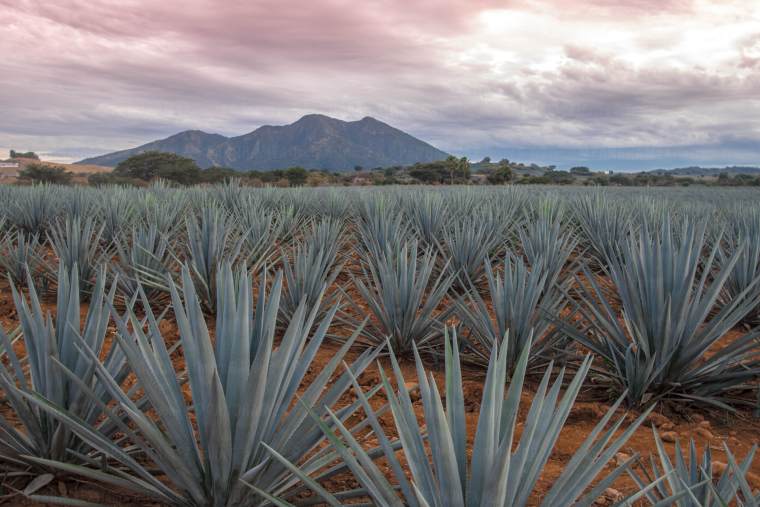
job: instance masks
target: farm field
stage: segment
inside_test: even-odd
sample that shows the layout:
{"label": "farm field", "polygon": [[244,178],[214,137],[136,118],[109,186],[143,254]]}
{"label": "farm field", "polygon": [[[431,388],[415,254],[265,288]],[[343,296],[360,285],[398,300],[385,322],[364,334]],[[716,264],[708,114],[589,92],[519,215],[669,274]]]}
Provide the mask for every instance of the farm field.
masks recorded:
{"label": "farm field", "polygon": [[751,188],[426,187],[253,189],[234,184],[176,189],[159,183],[147,188],[99,187],[0,187],[0,466],[2,470],[0,501],[7,504],[255,506],[262,505],[617,505],[760,506],[760,459],[754,457],[760,426],[760,192]]}

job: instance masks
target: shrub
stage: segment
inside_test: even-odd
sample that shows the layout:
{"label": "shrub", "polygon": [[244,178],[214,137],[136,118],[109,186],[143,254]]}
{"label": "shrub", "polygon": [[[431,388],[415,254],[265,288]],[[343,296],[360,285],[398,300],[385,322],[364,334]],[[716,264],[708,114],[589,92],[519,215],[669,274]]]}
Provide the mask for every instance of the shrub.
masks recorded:
{"label": "shrub", "polygon": [[53,165],[37,163],[33,163],[28,165],[19,172],[19,180],[37,183],[44,183],[65,185],[70,184],[74,175],[63,167]]}

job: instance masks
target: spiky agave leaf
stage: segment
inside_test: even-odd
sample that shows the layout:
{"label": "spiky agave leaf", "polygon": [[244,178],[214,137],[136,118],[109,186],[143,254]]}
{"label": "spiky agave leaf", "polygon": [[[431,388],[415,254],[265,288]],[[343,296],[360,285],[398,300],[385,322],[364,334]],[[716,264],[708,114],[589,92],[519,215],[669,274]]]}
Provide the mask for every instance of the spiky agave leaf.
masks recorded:
{"label": "spiky agave leaf", "polygon": [[279,210],[268,207],[251,195],[240,196],[239,205],[233,209],[233,215],[239,224],[242,234],[245,239],[244,248],[249,268],[255,272],[260,267],[268,263],[276,251],[278,244],[291,232],[286,229],[290,226],[286,220],[282,220]]}
{"label": "spiky agave leaf", "polygon": [[676,239],[667,218],[660,233],[650,233],[646,226],[635,236],[624,243],[618,257],[610,260],[609,275],[622,304],[619,312],[610,304],[595,277],[587,268],[583,271],[589,287],[578,281],[570,302],[583,316],[591,328],[580,330],[573,324],[559,323],[567,333],[606,360],[604,373],[609,381],[621,391],[626,390],[629,405],[641,405],[655,399],[707,402],[728,408],[731,390],[749,388],[748,383],[760,375],[760,359],[757,348],[760,330],[755,330],[733,340],[714,354],[707,354],[708,350],[731,330],[759,302],[758,281],[714,313],[716,302],[738,258],[738,252],[721,267],[716,262],[718,244],[714,245],[706,259],[701,256],[705,246],[705,227],[688,222],[680,227],[680,239]]}
{"label": "spiky agave leaf", "polygon": [[[319,198],[312,206],[312,214],[315,216],[340,221],[344,221],[348,219],[352,213],[355,202],[341,190],[333,188],[320,189]],[[310,195],[315,195],[315,189],[311,189]]]}
{"label": "spiky agave leaf", "polygon": [[[144,453],[147,463],[135,461],[127,451],[92,433],[90,426],[50,404],[39,403],[87,441],[126,470],[100,475],[99,480],[144,493],[173,504],[204,506],[244,506],[265,504],[265,499],[252,493],[241,481],[250,483],[272,495],[287,495],[300,482],[290,469],[270,459],[264,443],[288,459],[303,464],[309,471],[321,478],[326,464],[335,461],[334,451],[321,445],[326,440],[318,423],[309,416],[310,410],[321,414],[336,403],[350,385],[351,373],[358,375],[377,355],[378,351],[366,351],[337,379],[333,375],[354,340],[350,339],[321,369],[301,394],[297,394],[331,323],[336,308],[332,309],[311,334],[315,313],[306,314],[304,305],[297,310],[277,347],[274,339],[283,276],[279,273],[268,292],[266,280],[260,280],[257,304],[252,304],[252,277],[242,266],[235,272],[229,261],[219,268],[216,340],[213,344],[188,267],[183,268],[181,290],[170,281],[172,302],[180,336],[192,401],[189,406],[158,325],[146,300],[147,327],[132,313],[117,322],[117,339],[151,408],[150,416],[139,408],[105,369],[98,366],[97,375],[118,403],[109,414],[124,413],[130,423],[119,426],[133,444]],[[359,408],[357,403],[338,410],[340,420],[346,422]],[[155,466],[166,476],[170,489],[148,471]],[[95,472],[86,466],[67,470],[89,476]],[[93,358],[93,352],[83,344],[85,354]]]}
{"label": "spiky agave leaf", "polygon": [[539,270],[547,275],[547,282],[551,287],[560,282],[563,271],[567,264],[570,256],[578,244],[578,240],[571,233],[566,231],[562,219],[562,213],[551,206],[548,211],[541,214],[535,219],[527,219],[523,227],[518,229],[519,245],[529,265],[535,270]]}
{"label": "spiky agave leaf", "polygon": [[48,235],[48,240],[54,251],[58,261],[58,265],[54,265],[48,262],[46,266],[47,275],[55,281],[61,265],[67,274],[77,266],[78,270],[80,290],[87,293],[92,286],[98,266],[103,263],[109,249],[103,249],[101,243],[103,227],[94,216],[89,216],[83,219],[78,216],[64,218],[53,226]]}
{"label": "spiky agave leaf", "polygon": [[449,215],[447,203],[441,194],[437,193],[426,192],[421,195],[415,192],[413,195],[406,196],[400,200],[400,202],[414,227],[417,234],[424,245],[428,247],[432,247],[437,245],[441,234],[448,224]]}
{"label": "spiky agave leaf", "polygon": [[608,197],[604,193],[599,192],[589,196],[583,196],[573,201],[572,208],[580,226],[581,232],[590,247],[596,263],[606,265],[606,259],[616,256],[621,243],[626,240],[634,226],[634,208],[626,203],[621,203]]}
{"label": "spiky agave leaf", "polygon": [[127,243],[123,238],[117,238],[114,242],[116,258],[112,268],[118,278],[118,282],[124,294],[129,298],[137,293],[140,282],[149,300],[153,301],[160,297],[168,295],[169,289],[166,283],[167,275],[173,271],[176,257],[169,239],[159,231],[156,225],[133,227]]}
{"label": "spiky agave leaf", "polygon": [[44,184],[39,184],[33,186],[15,190],[15,198],[8,210],[8,216],[10,221],[14,226],[31,234],[38,234],[42,236],[48,229],[55,217],[57,200],[55,198],[56,189],[52,185]]}
{"label": "spiky agave leaf", "polygon": [[339,249],[341,245],[340,240],[343,225],[341,221],[328,219],[315,224],[310,232],[303,241],[293,248],[290,258],[284,250],[281,257],[285,280],[281,308],[281,319],[287,322],[299,306],[303,303],[307,306],[307,311],[311,311],[318,300],[323,300],[317,312],[321,313],[332,304],[321,296],[333,285],[342,269],[343,263],[336,264]]}
{"label": "spiky agave leaf", "polygon": [[[444,323],[454,310],[454,306],[450,305],[439,312],[438,307],[443,301],[455,277],[444,270],[439,276],[434,277],[436,258],[434,251],[428,250],[419,256],[416,240],[397,248],[398,253],[382,254],[362,268],[364,276],[353,278],[353,283],[367,308],[363,309],[352,299],[348,297],[348,302],[356,315],[364,315],[368,310],[376,319],[367,323],[361,339],[369,345],[378,346],[389,340],[392,347],[401,354],[410,353],[414,343],[425,349],[437,346],[436,339],[442,336]],[[357,322],[349,317],[348,322]]]}
{"label": "spiky agave leaf", "polygon": [[17,230],[14,232],[7,232],[0,240],[0,266],[6,275],[10,277],[14,284],[21,284],[26,280],[27,272],[35,279],[41,263],[41,247],[38,234],[30,234],[26,233],[22,230]]}
{"label": "spiky agave leaf", "polygon": [[188,205],[185,194],[179,193],[170,193],[159,190],[153,185],[149,192],[141,193],[135,202],[136,216],[144,227],[153,226],[164,236],[171,240],[181,228],[182,218],[188,210]]}
{"label": "spiky agave leaf", "polygon": [[[650,470],[643,467],[629,469],[628,473],[641,489],[652,482],[652,477],[663,477],[667,478],[645,493],[645,498],[653,505],[672,505],[676,507],[722,507],[732,504],[741,490],[742,483],[752,463],[757,446],[753,446],[741,464],[736,467],[728,466],[720,473],[715,467],[710,446],[706,445],[700,459],[694,440],[689,441],[687,455],[676,440],[674,461],[671,459],[657,430],[653,428],[654,437],[658,454],[650,456]],[[729,447],[724,442],[724,450],[731,463],[735,463],[735,459]]]}
{"label": "spiky agave leaf", "polygon": [[[485,272],[488,288],[488,299],[481,296],[477,287],[471,286],[467,293],[457,301],[457,313],[468,332],[468,337],[472,344],[473,360],[486,366],[494,343],[504,347],[507,341],[507,368],[511,371],[526,345],[532,344],[531,359],[550,351],[556,340],[552,316],[560,315],[567,304],[561,291],[547,283],[548,274],[539,269],[530,270],[521,258],[508,255],[505,259],[502,272],[495,271],[488,259],[485,263]],[[486,301],[490,300],[490,309]]]}
{"label": "spiky agave leaf", "polygon": [[199,219],[190,216],[186,221],[187,233],[187,250],[186,261],[202,303],[207,310],[213,310],[216,301],[214,297],[217,266],[225,262],[237,263],[240,259],[244,242],[244,235],[240,235],[236,225],[236,220],[222,208],[214,204],[202,207]]}
{"label": "spiky agave leaf", "polygon": [[[338,433],[325,425],[324,430],[367,495],[378,505],[399,506],[523,506],[535,495],[534,488],[558,438],[591,363],[588,356],[562,396],[563,372],[550,384],[551,366],[546,372],[530,407],[517,447],[513,449],[522,388],[529,355],[527,349],[522,353],[508,390],[506,354],[495,346],[489,364],[471,458],[466,449],[467,436],[463,389],[457,340],[454,334],[452,340],[446,339],[446,360],[445,407],[433,375],[425,372],[420,357],[416,355],[417,372],[427,434],[425,438],[419,426],[409,393],[403,388],[396,392],[380,367],[384,387],[392,409],[395,425],[411,477],[407,480],[397,455],[358,383],[354,379],[354,388],[371,422],[397,486],[390,482],[337,417],[332,418]],[[649,413],[643,413],[630,427],[624,428],[625,415],[610,424],[622,398],[607,413],[583,442],[562,473],[542,499],[542,505],[592,505],[601,492],[629,468],[630,460],[603,477],[589,490],[590,486]],[[405,380],[395,357],[390,355],[397,386],[406,386]],[[328,497],[314,487],[313,491],[332,505],[339,505],[335,497]]]}
{"label": "spiky agave leaf", "polygon": [[[740,500],[739,505],[742,507],[760,507],[760,495],[757,491],[757,489],[753,489],[749,484],[746,477],[746,469],[738,463],[732,453],[727,449],[726,455],[728,459],[728,463],[729,469],[732,474],[733,480],[737,481],[739,485],[739,495]],[[753,446],[754,451],[757,446]]]}
{"label": "spiky agave leaf", "polygon": [[221,203],[226,209],[230,213],[244,206],[243,201],[246,195],[244,190],[240,183],[240,178],[227,178],[224,182],[215,185],[207,191],[213,199]]}
{"label": "spiky agave leaf", "polygon": [[475,218],[463,218],[458,220],[449,228],[443,231],[441,249],[444,253],[444,257],[448,262],[448,268],[457,279],[459,287],[465,287],[470,283],[478,284],[483,275],[484,263],[504,241],[502,234],[502,226],[499,222],[484,220],[482,216]]}
{"label": "spiky agave leaf", "polygon": [[[753,285],[760,275],[760,208],[755,207],[732,213],[729,228],[718,256],[720,266],[730,262],[738,253],[738,258],[735,262],[729,276],[726,281],[720,299],[722,304],[728,304],[748,288]],[[743,321],[750,326],[760,325],[760,304],[748,312]]]}
{"label": "spiky agave leaf", "polygon": [[104,227],[103,234],[103,238],[106,242],[111,243],[120,239],[124,233],[134,226],[137,215],[134,197],[131,191],[123,187],[114,187],[107,190],[100,194],[101,198],[98,204],[98,213],[101,218]]}
{"label": "spiky agave leaf", "polygon": [[60,213],[63,217],[79,218],[81,220],[89,216],[93,216],[97,214],[97,207],[98,205],[89,188],[81,186],[69,186],[61,190],[63,197],[60,202],[61,206]]}
{"label": "spiky agave leaf", "polygon": [[[55,319],[42,308],[36,291],[29,275],[29,302],[12,286],[13,298],[19,316],[22,335],[19,341],[24,344],[25,355],[13,347],[8,335],[0,328],[0,340],[3,344],[3,356],[7,361],[0,362],[0,385],[23,430],[0,415],[0,449],[3,456],[28,462],[27,457],[66,461],[81,460],[75,455],[87,453],[90,448],[64,424],[28,400],[29,395],[39,396],[67,410],[92,426],[94,430],[106,436],[113,435],[115,428],[112,424],[99,420],[103,413],[102,406],[112,401],[107,392],[96,382],[94,360],[80,353],[79,342],[84,343],[96,353],[101,367],[122,382],[128,373],[123,356],[117,347],[106,347],[107,328],[110,321],[110,305],[114,300],[116,285],[106,292],[106,273],[101,269],[98,274],[83,326],[80,325],[80,297],[76,264],[70,273],[60,268]],[[71,374],[65,374],[58,366],[64,366]]]}
{"label": "spiky agave leaf", "polygon": [[410,228],[403,215],[394,207],[389,198],[378,197],[374,200],[364,203],[360,210],[361,214],[357,225],[358,231],[358,242],[357,251],[368,263],[381,262],[381,259],[391,257],[400,250],[400,246],[407,242],[410,235]]}

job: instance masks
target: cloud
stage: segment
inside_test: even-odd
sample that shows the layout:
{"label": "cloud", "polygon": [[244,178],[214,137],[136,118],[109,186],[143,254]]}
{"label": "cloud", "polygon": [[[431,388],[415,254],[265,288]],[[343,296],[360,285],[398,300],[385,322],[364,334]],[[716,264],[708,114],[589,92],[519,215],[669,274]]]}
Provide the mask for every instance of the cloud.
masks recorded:
{"label": "cloud", "polygon": [[742,162],[755,156],[760,134],[760,16],[752,1],[668,0],[415,0],[316,0],[309,2],[278,0],[199,0],[154,2],[147,0],[62,0],[55,2],[0,0],[0,73],[2,77],[0,146],[44,151],[66,160],[128,147],[195,127],[234,136],[262,125],[288,123],[309,112],[320,112],[351,120],[371,114],[449,151],[473,156],[550,158],[567,159],[587,153],[610,154],[609,162],[652,160],[690,160],[695,154],[725,163]]}

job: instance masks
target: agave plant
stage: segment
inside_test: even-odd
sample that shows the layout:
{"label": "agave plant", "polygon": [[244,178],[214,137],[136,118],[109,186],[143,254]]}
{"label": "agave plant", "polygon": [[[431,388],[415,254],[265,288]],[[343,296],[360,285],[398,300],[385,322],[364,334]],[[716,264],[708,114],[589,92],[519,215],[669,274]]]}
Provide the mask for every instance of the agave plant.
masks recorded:
{"label": "agave plant", "polygon": [[248,261],[249,268],[254,271],[268,262],[276,251],[278,243],[286,234],[285,227],[280,221],[277,210],[268,208],[263,204],[257,201],[250,196],[241,197],[240,206],[234,209],[233,215],[238,222],[245,238],[244,248]]}
{"label": "agave plant", "polygon": [[104,228],[103,233],[103,239],[109,243],[119,240],[125,232],[129,230],[136,218],[136,207],[134,203],[134,196],[129,193],[125,188],[117,187],[108,191],[104,192],[103,197],[99,204],[99,215],[101,216]]}
{"label": "agave plant", "polygon": [[230,213],[237,209],[243,207],[244,191],[240,184],[239,178],[228,178],[224,183],[216,185],[209,192],[213,198],[224,205],[224,206]]}
{"label": "agave plant", "polygon": [[621,204],[600,193],[596,193],[590,196],[585,196],[573,201],[573,209],[580,226],[581,231],[591,248],[596,263],[606,264],[606,259],[616,256],[620,245],[630,234],[633,224],[633,207]]}
{"label": "agave plant", "polygon": [[391,203],[386,199],[379,199],[363,206],[361,217],[358,224],[358,241],[361,254],[370,262],[387,257],[399,251],[399,246],[407,242],[410,235],[410,229],[402,214],[392,209]]}
{"label": "agave plant", "polygon": [[[755,445],[739,465],[730,449],[724,443],[724,450],[730,463],[719,473],[709,445],[705,447],[700,460],[694,440],[689,441],[688,454],[684,455],[681,445],[675,442],[675,462],[671,459],[656,429],[653,429],[657,450],[657,457],[650,455],[650,471],[643,467],[629,469],[628,473],[641,489],[652,483],[654,477],[662,477],[666,478],[645,494],[645,498],[653,505],[671,505],[675,507],[722,507],[732,504],[733,500],[738,500],[737,505],[756,506],[760,497],[756,500],[753,494],[746,495],[747,489],[743,488],[756,451]],[[736,495],[744,491],[744,497],[740,500]]]}
{"label": "agave plant", "polygon": [[205,307],[212,311],[214,307],[215,299],[213,295],[215,291],[216,270],[218,265],[225,262],[238,262],[244,243],[244,237],[238,234],[235,220],[231,217],[221,208],[217,206],[202,207],[199,220],[193,217],[188,218],[186,222],[187,230],[187,262],[192,274],[198,292]]}
{"label": "agave plant", "polygon": [[14,233],[8,232],[0,239],[0,266],[15,284],[22,284],[27,278],[28,272],[34,280],[41,262],[41,257],[39,235],[26,233],[22,230],[18,230]]}
{"label": "agave plant", "polygon": [[501,275],[494,270],[489,259],[484,263],[491,309],[474,285],[457,303],[457,311],[462,323],[469,332],[468,337],[472,343],[473,360],[481,364],[488,364],[492,346],[509,344],[506,348],[508,370],[511,370],[527,344],[532,343],[531,358],[550,351],[556,340],[552,316],[560,315],[566,305],[561,291],[547,284],[548,274],[538,269],[530,270],[521,259],[507,255]]}
{"label": "agave plant", "polygon": [[444,231],[442,249],[448,259],[448,267],[457,278],[460,286],[466,286],[468,282],[476,284],[480,281],[483,275],[484,261],[490,257],[502,241],[501,227],[498,222],[475,219],[459,219],[451,228]]}
{"label": "agave plant", "polygon": [[61,214],[65,217],[77,218],[81,220],[85,218],[96,214],[96,203],[93,199],[89,189],[85,187],[77,186],[65,188],[65,193],[61,202]]}
{"label": "agave plant", "polygon": [[[367,414],[397,485],[392,484],[337,416],[330,414],[337,431],[324,423],[324,431],[361,486],[362,490],[378,506],[523,506],[536,496],[535,486],[559,436],[591,364],[588,356],[562,396],[563,370],[550,386],[552,367],[548,368],[533,399],[516,448],[514,442],[522,390],[529,355],[527,347],[521,355],[507,390],[507,354],[495,344],[490,360],[471,455],[467,452],[466,412],[456,334],[446,338],[445,408],[433,375],[425,372],[419,353],[415,357],[427,437],[423,435],[408,391],[404,387],[396,393],[381,367],[381,376],[411,479],[407,478],[391,440],[386,434],[359,384],[354,380],[354,389]],[[542,497],[541,506],[568,505],[589,506],[632,464],[633,458],[615,468],[592,485],[610,461],[647,416],[648,410],[624,429],[625,415],[610,424],[622,398],[604,416],[581,445],[550,489]],[[312,480],[309,484],[314,492],[330,505],[341,505],[340,500]],[[408,385],[395,358],[391,355],[392,369],[398,386]],[[288,461],[273,451],[273,457],[284,464]],[[308,481],[307,471],[300,471],[303,481]]]}
{"label": "agave plant", "polygon": [[[92,286],[97,269],[108,253],[101,248],[101,241],[103,230],[103,225],[98,223],[95,217],[89,216],[83,220],[76,216],[67,217],[53,226],[48,235],[48,240],[53,249],[58,260],[59,265],[63,267],[66,272],[71,272],[77,265],[79,277],[79,285],[81,290],[88,291]],[[49,264],[47,268],[48,276],[54,278],[59,271],[57,267]]]}
{"label": "agave plant", "polygon": [[[0,453],[4,458],[20,464],[46,465],[46,460],[68,461],[82,461],[91,448],[66,424],[39,407],[35,400],[39,398],[54,404],[90,426],[94,432],[106,438],[112,437],[116,428],[111,422],[102,420],[103,407],[112,400],[107,392],[95,379],[95,363],[117,381],[122,382],[129,372],[119,348],[106,346],[106,336],[110,318],[110,307],[114,298],[116,286],[106,291],[106,275],[104,269],[99,270],[83,327],[80,324],[80,298],[76,265],[69,274],[62,265],[58,278],[56,319],[42,308],[38,296],[29,276],[29,302],[12,286],[13,297],[20,321],[22,349],[13,346],[8,334],[0,328],[4,362],[0,362],[0,386],[21,427],[0,414]],[[93,358],[81,353],[79,344],[84,344],[97,355]]]}
{"label": "agave plant", "polygon": [[[753,209],[737,216],[732,216],[732,227],[726,238],[725,245],[719,251],[719,265],[727,265],[737,254],[738,257],[727,279],[720,299],[722,304],[729,304],[734,299],[738,297],[760,277],[760,210]],[[760,324],[760,305],[749,311],[743,321],[752,327]]]}
{"label": "agave plant", "polygon": [[429,247],[438,245],[438,239],[446,227],[448,222],[449,215],[446,202],[440,194],[436,193],[425,193],[421,195],[415,194],[401,201],[419,237],[423,244]]}
{"label": "agave plant", "polygon": [[[437,308],[443,301],[454,280],[454,275],[446,273],[445,269],[437,278],[432,277],[436,262],[435,252],[428,250],[419,257],[417,243],[413,241],[398,249],[397,253],[385,254],[362,267],[363,277],[352,279],[367,309],[362,309],[350,297],[348,302],[356,315],[364,315],[368,310],[374,318],[366,325],[362,338],[365,343],[377,346],[388,340],[393,348],[401,354],[411,352],[413,343],[425,349],[437,346],[435,342],[443,333],[443,324],[454,310],[453,304],[437,313]],[[348,318],[349,322],[356,323],[356,319]]]}
{"label": "agave plant", "polygon": [[[183,390],[158,325],[146,299],[142,303],[147,310],[147,327],[130,311],[125,319],[117,318],[117,341],[150,405],[150,416],[138,407],[104,367],[97,366],[97,374],[117,404],[106,413],[132,443],[122,447],[92,431],[91,425],[44,401],[38,403],[110,459],[122,467],[108,475],[88,466],[57,466],[76,473],[151,496],[174,505],[210,506],[252,506],[267,503],[248,489],[243,481],[271,494],[287,496],[299,482],[290,468],[270,459],[265,445],[322,478],[341,471],[340,467],[324,471],[325,465],[335,461],[335,451],[323,444],[326,440],[321,428],[309,415],[311,411],[321,414],[336,403],[350,386],[352,374],[358,375],[379,353],[367,350],[342,375],[332,378],[354,339],[337,350],[302,393],[297,393],[332,321],[336,308],[331,309],[312,334],[315,313],[306,314],[304,304],[297,310],[276,347],[275,332],[283,276],[278,273],[270,291],[264,278],[260,280],[256,306],[251,305],[252,277],[242,266],[235,272],[228,261],[218,269],[216,341],[211,340],[189,267],[182,270],[182,290],[169,281],[190,391]],[[345,423],[359,410],[358,402],[337,410],[339,420]],[[131,445],[143,452],[145,460],[135,460]],[[155,466],[166,478],[167,485],[150,472]],[[95,359],[94,351],[82,343],[83,355]],[[116,413],[126,413],[128,424],[122,423]]]}
{"label": "agave plant", "polygon": [[705,259],[701,255],[705,245],[705,227],[687,223],[681,227],[680,240],[676,240],[667,218],[660,233],[650,233],[646,226],[634,237],[623,243],[618,258],[611,258],[608,273],[621,302],[620,312],[612,307],[594,276],[586,267],[583,272],[590,288],[579,282],[573,294],[579,302],[571,302],[590,325],[587,331],[568,324],[563,329],[579,342],[606,360],[605,378],[618,389],[626,391],[630,405],[643,405],[654,399],[707,402],[726,408],[733,399],[730,391],[745,388],[760,374],[760,359],[757,347],[760,329],[734,339],[712,355],[706,352],[758,304],[758,280],[727,304],[716,310],[716,302],[738,259],[739,251],[720,267],[716,261],[719,244],[715,245]]}
{"label": "agave plant", "polygon": [[52,186],[42,184],[21,190],[16,194],[16,198],[9,210],[9,217],[11,222],[14,226],[31,234],[44,234],[55,216],[56,208],[55,209],[56,201],[54,197],[54,190]]}
{"label": "agave plant", "polygon": [[[547,212],[534,220],[528,219],[525,226],[518,231],[519,239],[523,253],[532,269],[537,270],[547,274],[547,282],[551,287],[558,283],[570,256],[578,243],[577,239],[572,235],[564,231],[563,224],[558,212],[551,208],[552,212]],[[552,218],[547,215],[553,214],[558,215]]]}
{"label": "agave plant", "polygon": [[[330,188],[321,193],[321,199],[314,205],[314,214],[318,216],[341,221],[345,220],[351,215],[354,204],[353,200],[347,197],[343,191]],[[311,191],[312,196],[314,191]]]}
{"label": "agave plant", "polygon": [[[342,270],[342,263],[336,265],[336,260],[340,246],[340,238],[342,231],[342,222],[328,219],[314,225],[310,233],[301,244],[293,248],[291,265],[286,252],[283,252],[282,261],[285,283],[282,297],[281,314],[285,322],[289,319],[301,304],[305,304],[309,311],[335,281]],[[317,310],[321,313],[330,303],[323,299],[322,307]]]}
{"label": "agave plant", "polygon": [[[150,192],[141,196],[141,198],[135,202],[136,214],[137,218],[146,226],[154,226],[160,233],[168,238],[172,238],[173,234],[181,228],[177,225],[182,223],[182,218],[186,212],[188,207],[186,202],[182,196],[172,193],[167,194],[156,186],[155,182],[151,187]],[[156,193],[165,194],[159,196],[155,195]]]}
{"label": "agave plant", "polygon": [[159,297],[168,293],[168,287],[166,283],[167,275],[171,272],[175,258],[172,252],[172,248],[167,237],[161,234],[155,225],[133,228],[130,237],[130,242],[126,245],[120,237],[115,240],[116,261],[111,267],[118,277],[118,281],[123,293],[130,297],[138,293],[138,286],[142,285],[148,299],[152,301]]}

